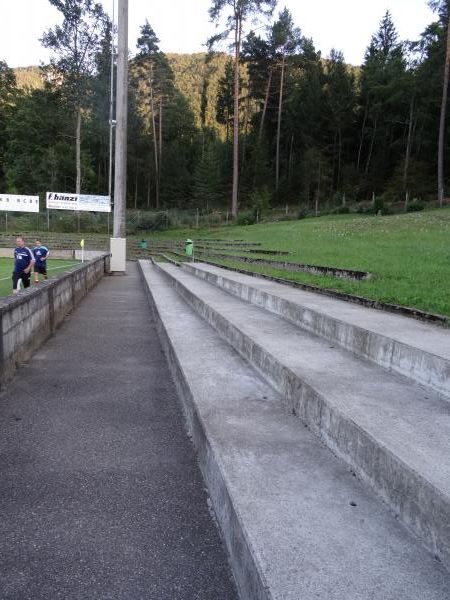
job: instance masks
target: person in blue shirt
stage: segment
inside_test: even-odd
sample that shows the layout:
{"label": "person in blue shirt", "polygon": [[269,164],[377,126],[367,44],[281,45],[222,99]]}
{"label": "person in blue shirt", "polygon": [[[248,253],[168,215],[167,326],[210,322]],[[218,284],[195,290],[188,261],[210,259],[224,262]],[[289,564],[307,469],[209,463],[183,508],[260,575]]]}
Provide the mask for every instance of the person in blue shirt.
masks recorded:
{"label": "person in blue shirt", "polygon": [[35,263],[35,259],[33,253],[25,244],[25,242],[22,236],[18,236],[16,239],[17,246],[14,251],[14,268],[12,276],[13,284],[13,293],[17,294],[20,289],[21,284],[27,289],[30,285],[30,277],[31,271]]}
{"label": "person in blue shirt", "polygon": [[45,281],[48,278],[47,273],[47,259],[49,255],[49,250],[46,246],[42,245],[40,240],[38,238],[35,243],[35,247],[33,249],[33,253],[36,261],[34,267],[34,283],[37,284],[39,283],[39,274],[43,275]]}

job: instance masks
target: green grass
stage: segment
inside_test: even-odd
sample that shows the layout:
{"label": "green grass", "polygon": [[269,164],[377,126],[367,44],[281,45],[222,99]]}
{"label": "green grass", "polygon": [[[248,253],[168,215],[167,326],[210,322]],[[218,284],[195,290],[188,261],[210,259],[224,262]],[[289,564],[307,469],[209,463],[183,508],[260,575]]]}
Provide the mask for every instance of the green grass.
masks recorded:
{"label": "green grass", "polygon": [[227,239],[242,239],[249,242],[262,242],[262,248],[284,250],[292,252],[286,259],[290,261],[368,271],[375,275],[372,281],[357,282],[301,273],[294,273],[265,267],[226,262],[235,266],[351,293],[382,301],[395,303],[445,315],[450,315],[450,208],[384,217],[355,215],[326,216],[316,219],[271,223],[240,227],[233,226],[206,230],[185,230],[169,231],[153,234],[149,240],[182,239],[190,238],[196,240],[208,237]]}
{"label": "green grass", "polygon": [[[12,294],[12,283],[13,259],[4,258],[0,258],[0,297],[4,297]],[[77,261],[73,261],[53,259],[49,259],[47,264],[49,278],[55,277],[66,270],[69,270],[80,263]],[[42,276],[39,277],[42,281]]]}

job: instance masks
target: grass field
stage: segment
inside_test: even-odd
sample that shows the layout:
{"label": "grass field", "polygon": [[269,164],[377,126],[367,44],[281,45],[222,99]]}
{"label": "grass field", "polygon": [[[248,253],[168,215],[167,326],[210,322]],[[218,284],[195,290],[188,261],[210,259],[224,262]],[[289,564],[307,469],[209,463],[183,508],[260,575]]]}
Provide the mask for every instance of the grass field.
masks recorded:
{"label": "grass field", "polygon": [[[4,258],[0,258],[0,297],[9,296],[12,292],[12,281],[11,277],[13,268],[13,259]],[[75,261],[61,260],[55,259],[53,260],[49,259],[48,264],[48,274],[49,278],[53,277],[79,264],[79,262]]]}
{"label": "grass field", "polygon": [[285,258],[290,261],[368,271],[373,272],[374,278],[370,281],[357,282],[304,273],[295,273],[259,266],[238,264],[230,260],[227,264],[314,284],[326,288],[343,291],[382,301],[395,303],[445,315],[450,315],[450,209],[443,209],[391,216],[372,216],[354,215],[326,216],[319,218],[207,230],[187,230],[169,231],[151,235],[154,240],[173,239],[182,240],[188,237],[195,240],[207,237],[226,239],[241,239],[251,242],[262,242],[264,248],[290,251],[291,255]]}

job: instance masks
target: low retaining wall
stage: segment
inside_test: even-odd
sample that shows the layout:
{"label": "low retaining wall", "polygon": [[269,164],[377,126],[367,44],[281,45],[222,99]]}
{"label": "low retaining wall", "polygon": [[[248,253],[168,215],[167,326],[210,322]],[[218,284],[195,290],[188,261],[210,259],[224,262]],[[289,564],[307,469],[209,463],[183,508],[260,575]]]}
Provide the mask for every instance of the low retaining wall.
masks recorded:
{"label": "low retaining wall", "polygon": [[60,325],[67,314],[73,310],[81,300],[109,270],[109,253],[103,255],[79,266],[71,271],[61,274],[58,278],[45,281],[36,288],[23,291],[19,295],[7,297],[0,302],[0,386],[12,378],[16,368],[29,359],[32,355]]}

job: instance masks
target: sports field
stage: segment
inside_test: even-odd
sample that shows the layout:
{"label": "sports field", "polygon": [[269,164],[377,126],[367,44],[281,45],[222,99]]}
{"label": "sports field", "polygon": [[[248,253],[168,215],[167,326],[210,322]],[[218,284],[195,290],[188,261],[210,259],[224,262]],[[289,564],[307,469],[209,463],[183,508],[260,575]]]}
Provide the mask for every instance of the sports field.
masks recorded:
{"label": "sports field", "polygon": [[[12,279],[11,279],[13,268],[13,258],[0,258],[0,298],[12,294]],[[58,275],[58,274],[70,269],[79,264],[79,261],[74,261],[53,259],[49,259],[47,267],[49,279]],[[42,276],[40,278],[42,281]]]}

